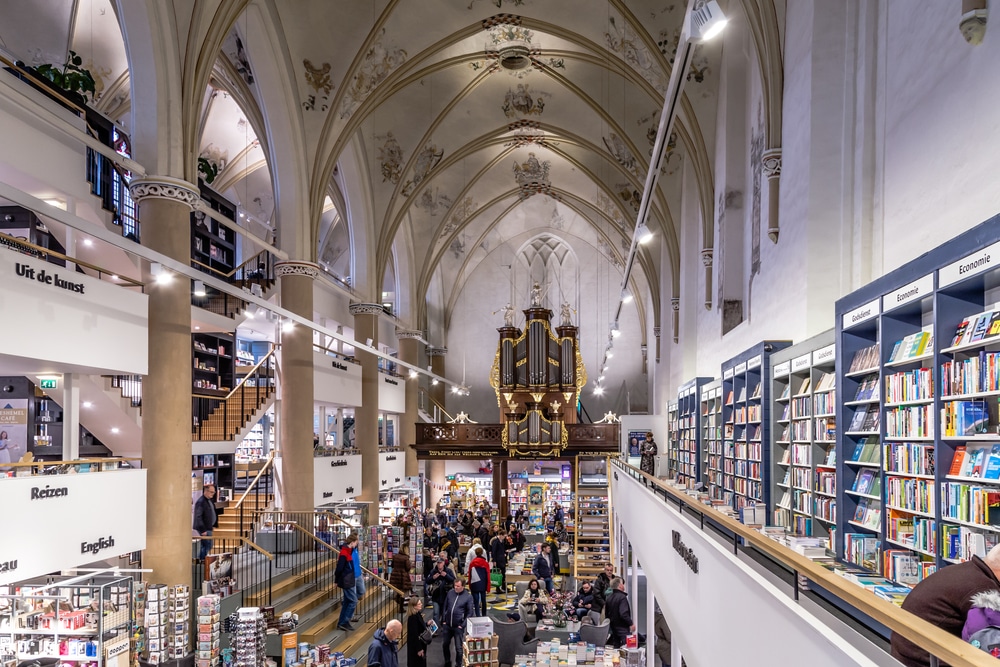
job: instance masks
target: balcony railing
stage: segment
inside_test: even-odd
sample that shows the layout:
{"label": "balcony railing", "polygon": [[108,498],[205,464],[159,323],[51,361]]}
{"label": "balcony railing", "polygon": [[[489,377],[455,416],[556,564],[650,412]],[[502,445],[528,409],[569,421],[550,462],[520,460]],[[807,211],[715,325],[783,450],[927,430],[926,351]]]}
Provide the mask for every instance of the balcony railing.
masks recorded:
{"label": "balcony railing", "polygon": [[276,348],[272,347],[226,396],[222,397],[193,394],[193,422],[192,429],[193,439],[200,441],[230,441],[244,428],[275,390],[276,386],[276,371],[275,354]]}

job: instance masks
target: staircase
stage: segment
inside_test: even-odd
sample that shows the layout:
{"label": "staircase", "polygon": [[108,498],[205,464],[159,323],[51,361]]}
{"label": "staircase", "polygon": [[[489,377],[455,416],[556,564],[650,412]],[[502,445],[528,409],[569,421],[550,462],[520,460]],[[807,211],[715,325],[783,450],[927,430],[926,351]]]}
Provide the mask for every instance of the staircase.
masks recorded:
{"label": "staircase", "polygon": [[592,579],[603,570],[604,565],[611,562],[611,546],[609,496],[608,484],[598,485],[582,482],[582,473],[581,462],[586,460],[579,456],[576,463],[577,479],[575,506],[575,546],[573,574],[575,578]]}
{"label": "staircase", "polygon": [[274,399],[276,380],[275,346],[255,365],[228,395],[223,398],[194,394],[192,437],[195,441],[230,442],[237,438],[245,437],[250,428],[258,421]]}

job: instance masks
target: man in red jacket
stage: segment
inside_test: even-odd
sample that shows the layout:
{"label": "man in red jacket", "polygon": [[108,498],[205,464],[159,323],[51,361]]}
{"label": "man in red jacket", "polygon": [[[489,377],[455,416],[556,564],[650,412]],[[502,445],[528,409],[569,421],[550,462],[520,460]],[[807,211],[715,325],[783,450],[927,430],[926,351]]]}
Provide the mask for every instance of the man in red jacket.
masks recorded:
{"label": "man in red jacket", "polygon": [[[1000,545],[996,545],[983,559],[977,556],[968,561],[945,567],[918,583],[904,600],[901,608],[960,638],[968,612],[972,606],[972,597],[978,593],[990,590],[1000,590]],[[891,640],[891,654],[906,667],[930,667],[930,658],[928,653],[900,635],[893,633]]]}

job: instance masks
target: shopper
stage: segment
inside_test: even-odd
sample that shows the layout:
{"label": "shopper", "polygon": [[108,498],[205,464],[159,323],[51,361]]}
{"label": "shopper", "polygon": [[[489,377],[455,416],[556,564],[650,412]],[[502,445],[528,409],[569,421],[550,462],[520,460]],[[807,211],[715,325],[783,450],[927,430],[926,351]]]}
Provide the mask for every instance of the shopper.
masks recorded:
{"label": "shopper", "polygon": [[599,615],[603,608],[605,603],[603,596],[597,591],[589,580],[585,580],[582,584],[572,603],[576,613],[577,619],[582,621],[587,616],[592,613]]}
{"label": "shopper", "polygon": [[455,667],[463,667],[463,651],[462,646],[464,641],[466,620],[474,615],[472,596],[465,590],[463,578],[456,578],[452,590],[447,594],[442,615],[442,626],[444,667],[451,667],[452,663],[451,654],[451,644],[454,643],[455,651]]}
{"label": "shopper", "polygon": [[[358,605],[363,600],[366,590],[360,553],[359,554],[360,540],[352,550],[352,563],[355,575],[355,596],[356,604],[355,611]],[[357,615],[351,618],[351,623],[361,622]]]}
{"label": "shopper", "polygon": [[554,570],[551,552],[551,545],[547,542],[541,545],[541,550],[535,559],[531,571],[533,576],[544,583],[547,593],[551,594],[554,590],[553,578]]}
{"label": "shopper", "polygon": [[627,597],[624,581],[616,576],[610,583],[611,593],[606,597],[605,614],[610,622],[610,634],[609,641],[610,645],[619,648],[625,644],[627,636],[635,631],[635,626],[631,613],[630,603]]}
{"label": "shopper", "polygon": [[216,487],[210,483],[203,487],[203,494],[196,502],[194,507],[193,528],[203,538],[200,542],[199,554],[197,560],[202,563],[211,549],[213,529],[219,524],[214,501]]}
{"label": "shopper", "polygon": [[398,552],[392,555],[391,562],[391,570],[388,583],[403,592],[404,595],[408,595],[412,588],[411,576],[411,562],[408,555],[408,549],[406,544],[402,544]]}
{"label": "shopper", "polygon": [[[944,567],[916,584],[903,600],[903,609],[956,636],[960,636],[970,610],[973,606],[972,599],[977,593],[1000,590],[1000,544],[992,548],[985,558],[973,556],[971,560]],[[891,639],[891,655],[906,667],[929,667],[930,655],[914,643],[893,632]]]}
{"label": "shopper", "polygon": [[537,578],[534,578],[529,581],[528,586],[518,603],[519,613],[516,614],[512,613],[507,615],[511,620],[516,621],[527,618],[533,615],[538,622],[543,618],[545,607],[550,601]]}
{"label": "shopper", "polygon": [[507,554],[509,547],[505,530],[500,529],[490,542],[490,558],[493,568],[499,570],[500,574],[500,580],[497,587],[497,593],[502,594],[506,591],[505,577],[505,573],[508,561]]}
{"label": "shopper", "polygon": [[342,545],[339,553],[335,571],[335,584],[343,590],[343,599],[337,629],[351,631],[355,629],[350,623],[358,600],[356,593],[356,581],[353,555],[359,539],[355,533],[350,533]]}
{"label": "shopper", "polygon": [[407,667],[426,667],[426,651],[429,644],[424,642],[421,637],[427,629],[427,624],[422,614],[423,606],[422,600],[416,596],[411,596],[406,607],[407,629]]}
{"label": "shopper", "polygon": [[615,577],[613,565],[610,563],[606,563],[602,572],[597,575],[594,584],[595,589],[606,599],[610,593],[609,589],[611,580]]}
{"label": "shopper", "polygon": [[559,541],[557,535],[553,532],[550,531],[545,538],[545,543],[551,546],[551,556],[553,571],[553,575],[558,574],[561,568],[559,550]]}
{"label": "shopper", "polygon": [[641,455],[640,462],[640,469],[645,473],[652,476],[655,475],[655,457],[658,453],[658,444],[656,443],[652,432],[647,432],[645,441],[641,446],[640,451]]}
{"label": "shopper", "polygon": [[489,576],[490,568],[485,556],[485,551],[482,545],[476,545],[469,553],[468,579],[470,592],[473,600],[475,616],[487,616],[486,596],[490,582]]}
{"label": "shopper", "polygon": [[448,593],[453,587],[455,576],[454,572],[448,568],[444,557],[439,556],[435,562],[433,570],[427,579],[427,584],[430,597],[433,604],[434,613],[433,616],[434,620],[440,622],[441,620],[443,606]]}
{"label": "shopper", "polygon": [[526,538],[519,526],[515,523],[512,530],[511,539],[514,548],[518,553],[522,552],[526,544]]}
{"label": "shopper", "polygon": [[367,662],[368,667],[398,667],[398,642],[402,633],[402,625],[399,620],[393,619],[388,622],[385,628],[376,630],[369,646]]}

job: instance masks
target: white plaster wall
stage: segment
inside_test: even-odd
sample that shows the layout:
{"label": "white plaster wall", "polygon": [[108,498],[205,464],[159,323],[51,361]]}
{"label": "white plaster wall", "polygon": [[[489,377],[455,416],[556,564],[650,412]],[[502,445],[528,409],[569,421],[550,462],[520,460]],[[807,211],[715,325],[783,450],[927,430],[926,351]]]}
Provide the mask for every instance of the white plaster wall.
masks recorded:
{"label": "white plaster wall", "polygon": [[883,271],[888,271],[1000,212],[1000,191],[995,182],[1000,159],[995,148],[1000,144],[1000,66],[1000,27],[996,4],[992,2],[990,20],[983,44],[974,47],[967,44],[958,31],[959,3],[912,3],[905,0],[881,0],[881,44],[884,64],[879,81],[879,114],[885,118],[884,152]]}

